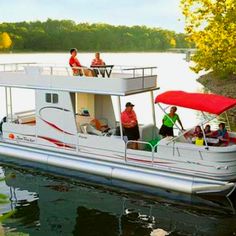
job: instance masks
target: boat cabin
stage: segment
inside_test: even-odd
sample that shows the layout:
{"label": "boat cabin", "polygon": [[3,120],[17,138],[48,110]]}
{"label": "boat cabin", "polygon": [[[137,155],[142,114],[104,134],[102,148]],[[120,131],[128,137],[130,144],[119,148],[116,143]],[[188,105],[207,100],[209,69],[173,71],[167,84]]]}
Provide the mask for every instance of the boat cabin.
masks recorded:
{"label": "boat cabin", "polygon": [[[57,149],[65,149],[71,151],[78,150],[80,146],[91,147],[98,143],[100,148],[109,149],[108,140],[112,140],[111,146],[113,150],[124,150],[125,141],[127,140],[120,125],[120,118],[116,119],[115,115],[114,104],[120,115],[122,109],[121,106],[121,97],[123,96],[146,92],[150,93],[150,101],[153,105],[153,91],[157,90],[157,76],[155,67],[113,67],[112,71],[100,77],[73,76],[71,68],[66,67],[31,64],[5,64],[0,70],[0,86],[5,86],[6,96],[6,121],[2,126],[3,139],[8,141],[25,145],[40,145]],[[35,110],[30,110],[14,113],[12,109],[12,95],[11,89],[15,87],[27,89],[33,89],[35,92]],[[152,108],[153,119],[153,123],[145,126],[140,124],[141,141],[145,139],[145,141],[153,139],[157,134],[157,130],[155,122],[154,104]]]}

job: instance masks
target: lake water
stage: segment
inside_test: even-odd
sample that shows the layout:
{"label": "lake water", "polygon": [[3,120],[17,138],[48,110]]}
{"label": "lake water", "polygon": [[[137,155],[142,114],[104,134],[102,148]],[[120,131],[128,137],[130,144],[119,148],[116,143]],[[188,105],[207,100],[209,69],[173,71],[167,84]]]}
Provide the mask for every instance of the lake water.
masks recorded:
{"label": "lake water", "polygon": [[[115,235],[126,236],[165,235],[160,233],[166,232],[170,235],[236,235],[236,219],[234,206],[236,202],[234,195],[231,200],[225,198],[219,199],[206,199],[185,195],[167,192],[161,190],[158,196],[149,196],[92,184],[77,180],[61,178],[32,170],[25,170],[0,164],[0,175],[6,177],[5,181],[0,182],[0,192],[9,196],[9,203],[0,204],[0,213],[6,213],[15,209],[15,213],[0,225],[0,235],[4,234],[3,229],[10,235],[40,235],[49,236],[66,235],[98,236]],[[107,64],[146,66],[157,66],[159,93],[168,90],[203,91],[202,86],[195,81],[199,77],[189,69],[189,64],[184,60],[185,54],[161,53],[105,53],[101,56]],[[0,54],[0,63],[33,62],[67,65],[69,55],[65,53],[36,53],[34,54]],[[122,100],[122,106],[128,101],[134,102],[138,118],[141,123],[150,123],[150,99],[148,95],[134,95]],[[13,99],[14,111],[28,110],[34,107],[34,93],[29,90],[14,89],[14,95]],[[193,126],[200,118],[199,114],[195,111],[178,108],[178,112],[185,128]],[[89,65],[94,54],[88,53],[83,53],[78,55],[82,65]],[[0,117],[5,114],[4,90],[0,88]],[[160,125],[163,114],[156,107],[157,124]],[[148,112],[143,112],[146,107]]]}

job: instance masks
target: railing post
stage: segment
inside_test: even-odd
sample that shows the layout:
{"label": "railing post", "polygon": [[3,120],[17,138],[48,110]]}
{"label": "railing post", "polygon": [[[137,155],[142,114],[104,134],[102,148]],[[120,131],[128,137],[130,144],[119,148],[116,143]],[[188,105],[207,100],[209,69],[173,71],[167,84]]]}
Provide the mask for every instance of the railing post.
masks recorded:
{"label": "railing post", "polygon": [[8,121],[8,115],[9,117],[8,108],[8,94],[7,87],[5,87],[5,99],[6,107],[6,111],[7,123]]}
{"label": "railing post", "polygon": [[123,130],[121,116],[121,99],[119,95],[118,98],[118,112],[119,116],[120,130],[120,134],[122,140],[123,138]]}
{"label": "railing post", "polygon": [[152,150],[152,168],[154,165],[154,151],[155,151],[153,146],[151,144]]}
{"label": "railing post", "polygon": [[125,144],[125,163],[127,163],[127,145],[129,141],[128,140]]}
{"label": "railing post", "polygon": [[142,87],[144,90],[144,68],[142,68]]}

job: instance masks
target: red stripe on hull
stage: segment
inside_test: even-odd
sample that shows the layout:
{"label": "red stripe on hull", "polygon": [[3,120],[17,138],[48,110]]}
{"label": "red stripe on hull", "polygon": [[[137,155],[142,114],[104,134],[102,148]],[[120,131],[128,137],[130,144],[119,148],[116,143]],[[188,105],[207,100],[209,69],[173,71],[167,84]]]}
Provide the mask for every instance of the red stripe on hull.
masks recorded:
{"label": "red stripe on hull", "polygon": [[64,143],[58,140],[47,137],[41,136],[39,136],[37,137],[48,141],[55,144],[56,146],[60,147],[64,147],[68,148],[75,149],[75,146],[72,146]]}
{"label": "red stripe on hull", "polygon": [[50,126],[59,131],[66,134],[71,135],[75,135],[71,133],[70,133],[66,131],[65,131],[54,124],[45,120],[42,118],[41,119]]}

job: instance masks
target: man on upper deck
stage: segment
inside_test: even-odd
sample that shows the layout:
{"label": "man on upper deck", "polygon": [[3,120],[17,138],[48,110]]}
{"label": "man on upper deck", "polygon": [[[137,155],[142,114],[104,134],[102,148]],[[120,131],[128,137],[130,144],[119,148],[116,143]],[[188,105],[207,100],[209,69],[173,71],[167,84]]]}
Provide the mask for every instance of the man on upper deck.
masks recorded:
{"label": "man on upper deck", "polygon": [[[83,75],[92,77],[94,75],[92,70],[85,68],[87,69],[83,69],[84,65],[83,67],[76,56],[77,56],[77,50],[76,48],[72,48],[70,51],[71,56],[69,60],[69,64],[72,68],[74,77],[75,76],[79,76],[77,75],[83,76]],[[78,67],[80,68],[77,68]]]}

